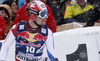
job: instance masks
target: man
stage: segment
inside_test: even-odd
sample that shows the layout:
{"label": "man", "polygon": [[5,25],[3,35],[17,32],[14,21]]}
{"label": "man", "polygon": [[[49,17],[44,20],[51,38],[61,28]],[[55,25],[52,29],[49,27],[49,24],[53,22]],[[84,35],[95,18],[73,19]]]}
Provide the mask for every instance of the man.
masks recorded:
{"label": "man", "polygon": [[75,2],[74,3],[69,5],[70,6],[67,6],[65,13],[64,19],[65,23],[79,22],[81,23],[82,22],[87,22],[90,18],[91,14],[92,15],[91,11],[92,12],[94,8],[93,7],[92,5],[88,5],[85,1],[86,0],[75,0]]}
{"label": "man", "polygon": [[[28,15],[29,21],[23,21],[13,26],[10,31],[6,38],[4,43],[3,44],[2,49],[1,47],[0,59],[5,61],[6,59],[7,53],[10,46],[14,40],[16,40],[16,44],[15,57],[16,61],[42,61],[43,48],[46,46],[47,48],[48,57],[48,61],[55,61],[54,56],[54,47],[53,43],[54,44],[52,31],[46,26],[48,25],[45,25],[45,22],[47,18],[47,9],[45,5],[45,4],[40,1],[34,1],[30,3],[29,3],[26,8],[26,10],[28,13]],[[34,17],[36,18],[33,18]]]}
{"label": "man", "polygon": [[[23,20],[28,21],[27,12],[25,10],[26,7],[29,2],[33,1],[35,0],[26,0],[26,1],[25,5],[20,8],[17,12],[15,17],[14,24],[15,24],[22,21]],[[46,5],[48,12],[48,17],[46,23],[47,26],[48,24],[48,27],[53,33],[57,31],[56,30],[57,26],[54,18],[51,10],[49,6],[47,5]]]}

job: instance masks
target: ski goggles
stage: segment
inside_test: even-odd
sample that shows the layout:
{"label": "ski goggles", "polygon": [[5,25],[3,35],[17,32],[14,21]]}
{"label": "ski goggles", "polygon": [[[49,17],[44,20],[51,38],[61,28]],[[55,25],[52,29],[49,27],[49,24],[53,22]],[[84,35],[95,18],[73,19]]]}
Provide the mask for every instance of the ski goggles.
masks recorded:
{"label": "ski goggles", "polygon": [[43,19],[47,17],[47,10],[40,11],[38,12],[31,10],[27,8],[26,7],[26,11],[28,11],[28,12],[33,14],[38,15],[38,17]]}

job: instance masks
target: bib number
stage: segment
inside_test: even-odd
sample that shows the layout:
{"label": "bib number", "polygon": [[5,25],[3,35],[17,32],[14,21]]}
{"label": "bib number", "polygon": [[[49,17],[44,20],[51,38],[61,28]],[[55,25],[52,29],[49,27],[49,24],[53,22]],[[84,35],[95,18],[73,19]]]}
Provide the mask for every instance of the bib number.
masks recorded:
{"label": "bib number", "polygon": [[26,52],[29,53],[27,52],[34,53],[35,52],[35,48],[33,47],[26,46]]}

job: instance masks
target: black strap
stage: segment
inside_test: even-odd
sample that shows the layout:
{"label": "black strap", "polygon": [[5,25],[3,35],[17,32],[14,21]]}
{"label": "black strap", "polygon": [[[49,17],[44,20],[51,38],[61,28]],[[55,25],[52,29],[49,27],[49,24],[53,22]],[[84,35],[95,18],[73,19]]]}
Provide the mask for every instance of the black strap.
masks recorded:
{"label": "black strap", "polygon": [[34,22],[38,27],[41,27],[41,25],[37,24],[36,20],[32,22]]}
{"label": "black strap", "polygon": [[30,13],[37,15],[39,15],[39,12],[34,11],[27,8],[25,10]]}

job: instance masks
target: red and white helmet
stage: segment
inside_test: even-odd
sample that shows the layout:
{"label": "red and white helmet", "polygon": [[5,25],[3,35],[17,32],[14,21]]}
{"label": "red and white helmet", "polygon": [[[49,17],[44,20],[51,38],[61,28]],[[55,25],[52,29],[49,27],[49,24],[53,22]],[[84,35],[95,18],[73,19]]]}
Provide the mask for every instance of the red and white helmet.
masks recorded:
{"label": "red and white helmet", "polygon": [[33,1],[29,3],[26,8],[26,11],[29,12],[30,15],[33,16],[31,15],[35,16],[32,14],[38,15],[39,18],[43,18],[42,19],[47,17],[47,10],[46,6],[43,2],[39,1]]}

